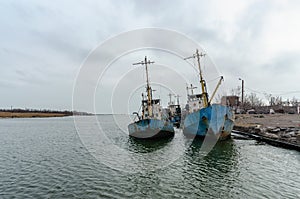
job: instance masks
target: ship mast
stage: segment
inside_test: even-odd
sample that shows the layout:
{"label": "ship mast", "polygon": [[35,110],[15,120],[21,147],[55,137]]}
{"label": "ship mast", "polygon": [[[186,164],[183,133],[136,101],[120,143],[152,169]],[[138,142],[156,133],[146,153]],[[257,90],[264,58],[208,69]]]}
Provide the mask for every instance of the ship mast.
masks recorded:
{"label": "ship mast", "polygon": [[199,72],[200,78],[200,82],[202,90],[203,105],[204,107],[208,107],[209,103],[207,90],[206,88],[206,84],[204,79],[202,73],[200,62],[200,57],[203,57],[207,54],[203,54],[201,51],[200,55],[198,49],[196,49],[196,54],[193,54],[192,56],[185,58],[184,59],[184,60],[192,58],[197,58]]}
{"label": "ship mast", "polygon": [[179,100],[179,99],[181,96],[177,94],[175,97],[177,98],[177,105],[180,105]]}
{"label": "ship mast", "polygon": [[173,94],[171,93],[168,94],[169,98],[169,105],[173,104],[172,103],[172,98]]}
{"label": "ship mast", "polygon": [[148,113],[150,117],[153,115],[152,104],[152,90],[150,86],[149,80],[148,69],[148,64],[151,64],[155,62],[148,60],[147,59],[146,55],[144,61],[139,62],[137,63],[133,63],[133,65],[145,65],[146,71],[146,79],[147,87],[146,85],[147,97],[147,101]]}
{"label": "ship mast", "polygon": [[188,90],[190,89],[191,90],[191,94],[194,95],[194,94],[193,90],[197,88],[198,87],[193,87],[192,83],[189,88],[187,85],[187,90],[188,96],[189,94]]}

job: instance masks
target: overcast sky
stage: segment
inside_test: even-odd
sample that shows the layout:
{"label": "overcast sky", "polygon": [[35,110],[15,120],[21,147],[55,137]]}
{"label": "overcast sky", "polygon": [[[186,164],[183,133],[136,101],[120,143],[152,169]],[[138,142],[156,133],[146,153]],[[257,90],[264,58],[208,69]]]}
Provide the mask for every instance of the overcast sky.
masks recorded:
{"label": "overcast sky", "polygon": [[[29,108],[72,109],[72,98],[73,86],[81,66],[91,51],[108,39],[127,31],[148,27],[153,27],[177,31],[187,36],[200,44],[225,80],[225,92],[242,84],[237,78],[245,79],[246,94],[254,92],[263,98],[263,92],[288,98],[296,97],[300,100],[300,21],[300,0],[251,0],[173,1],[107,1],[103,0],[71,1],[62,0],[58,1],[17,1],[0,1],[0,89],[1,93],[0,108],[18,107],[23,108]],[[142,60],[145,53],[156,59],[155,52],[145,52],[128,55],[127,60],[123,59],[118,60],[114,70],[108,72],[107,81],[119,71],[118,66]],[[97,99],[104,103],[96,104],[97,112],[107,113],[111,111],[107,106],[108,100],[103,96]],[[168,89],[161,89],[158,95],[163,98]],[[77,108],[83,111],[95,112],[83,106]],[[154,67],[151,79],[160,72]],[[185,84],[180,91],[176,91],[181,95],[185,95]],[[136,70],[135,77],[144,72]],[[118,99],[123,98],[118,92]],[[188,83],[198,83],[192,80]],[[196,49],[191,49],[192,54]],[[126,85],[125,79],[122,85]],[[121,108],[118,112],[124,112]]]}

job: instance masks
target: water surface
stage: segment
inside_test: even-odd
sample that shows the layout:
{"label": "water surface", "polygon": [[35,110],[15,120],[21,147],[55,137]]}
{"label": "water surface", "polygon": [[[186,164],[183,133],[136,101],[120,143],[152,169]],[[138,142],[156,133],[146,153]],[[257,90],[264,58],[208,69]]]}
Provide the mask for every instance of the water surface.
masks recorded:
{"label": "water surface", "polygon": [[[177,130],[174,138],[157,142],[158,143],[138,141],[131,139],[115,123],[110,115],[98,116],[98,122],[92,117],[76,117],[78,121],[85,127],[85,134],[77,133],[72,117],[60,118],[0,119],[0,198],[141,198],[300,198],[300,179],[299,175],[300,165],[300,152],[284,149],[262,144],[252,140],[230,140],[218,143],[210,153],[204,157],[201,148],[201,141],[188,139],[183,136],[180,130]],[[104,134],[99,133],[99,126],[103,130]]]}

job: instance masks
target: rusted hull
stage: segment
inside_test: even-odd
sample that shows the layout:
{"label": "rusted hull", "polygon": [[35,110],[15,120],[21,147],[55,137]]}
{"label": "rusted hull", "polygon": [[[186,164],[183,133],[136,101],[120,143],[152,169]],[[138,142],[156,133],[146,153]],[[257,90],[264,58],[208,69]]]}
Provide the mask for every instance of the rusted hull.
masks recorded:
{"label": "rusted hull", "polygon": [[203,138],[209,134],[213,134],[210,136],[215,136],[222,140],[229,138],[234,124],[233,119],[233,115],[232,111],[230,107],[216,104],[215,104],[208,107],[187,115],[184,121],[183,132],[186,136],[191,137],[203,137]]}
{"label": "rusted hull", "polygon": [[128,125],[129,135],[130,136],[139,139],[149,139],[166,138],[173,137],[174,135],[174,128],[172,123],[168,121],[153,119],[144,119],[146,120],[141,120],[137,122]]}

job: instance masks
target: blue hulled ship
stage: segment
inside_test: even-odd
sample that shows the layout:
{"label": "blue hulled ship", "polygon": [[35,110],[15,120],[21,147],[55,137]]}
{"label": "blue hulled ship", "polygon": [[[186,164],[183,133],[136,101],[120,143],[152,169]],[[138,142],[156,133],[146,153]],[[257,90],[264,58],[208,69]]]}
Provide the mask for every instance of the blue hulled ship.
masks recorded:
{"label": "blue hulled ship", "polygon": [[[175,127],[179,128],[181,124],[181,109],[179,101],[179,95],[175,95],[171,93],[169,93],[170,102],[169,100],[168,105],[169,106],[165,109],[170,121],[172,122]],[[172,96],[178,97],[177,98],[177,103],[176,105],[174,101],[172,101]]]}
{"label": "blue hulled ship", "polygon": [[187,87],[187,91],[192,90],[190,95],[188,91],[188,99],[183,124],[183,132],[186,136],[191,137],[204,137],[208,135],[215,136],[219,139],[225,139],[229,137],[233,128],[234,123],[232,118],[234,118],[232,109],[228,106],[223,105],[219,104],[210,104],[213,98],[223,79],[222,75],[213,93],[210,99],[209,99],[204,78],[202,72],[200,64],[200,57],[206,56],[198,51],[196,49],[196,54],[185,59],[192,58],[197,58],[200,77],[200,82],[202,93],[200,94],[194,94],[193,91],[196,87]]}
{"label": "blue hulled ship", "polygon": [[136,114],[139,120],[128,125],[129,136],[140,139],[148,139],[161,138],[174,137],[174,130],[173,123],[169,121],[169,120],[166,114],[164,114],[163,109],[160,103],[160,99],[153,99],[152,93],[152,89],[150,86],[148,72],[148,64],[155,63],[147,60],[147,57],[145,57],[145,60],[134,64],[135,65],[142,64],[140,65],[145,65],[146,71],[146,76],[147,80],[146,91],[147,92],[146,97],[142,93],[142,103],[141,107],[142,109],[142,113],[140,117],[138,112],[133,113]]}

